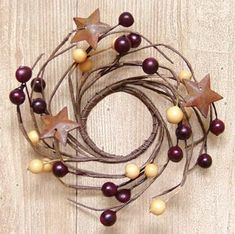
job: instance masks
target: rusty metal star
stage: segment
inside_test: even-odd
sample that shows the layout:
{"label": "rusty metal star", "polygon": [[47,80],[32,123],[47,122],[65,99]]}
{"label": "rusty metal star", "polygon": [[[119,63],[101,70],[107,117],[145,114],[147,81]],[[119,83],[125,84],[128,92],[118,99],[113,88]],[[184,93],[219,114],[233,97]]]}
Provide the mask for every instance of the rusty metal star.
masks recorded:
{"label": "rusty metal star", "polygon": [[68,111],[67,107],[64,107],[56,116],[48,115],[42,116],[42,120],[46,127],[45,128],[40,137],[42,138],[40,139],[49,138],[53,138],[53,137],[58,140],[58,141],[64,145],[66,145],[67,141],[67,137],[69,132],[74,129],[80,126],[78,123],[68,119]]}
{"label": "rusty metal star", "polygon": [[197,107],[198,109],[205,118],[207,117],[210,105],[214,102],[219,100],[223,98],[223,97],[214,91],[210,89],[210,75],[208,74],[199,82],[194,82],[189,80],[185,80],[185,85],[189,95],[186,98],[186,102],[183,106],[190,107]]}
{"label": "rusty metal star", "polygon": [[74,18],[74,20],[77,26],[77,31],[73,38],[72,37],[71,43],[73,43],[86,40],[85,41],[93,48],[96,49],[98,41],[99,36],[103,33],[107,32],[111,27],[107,24],[100,22],[100,13],[99,9],[96,9],[88,18],[84,18],[78,17]]}

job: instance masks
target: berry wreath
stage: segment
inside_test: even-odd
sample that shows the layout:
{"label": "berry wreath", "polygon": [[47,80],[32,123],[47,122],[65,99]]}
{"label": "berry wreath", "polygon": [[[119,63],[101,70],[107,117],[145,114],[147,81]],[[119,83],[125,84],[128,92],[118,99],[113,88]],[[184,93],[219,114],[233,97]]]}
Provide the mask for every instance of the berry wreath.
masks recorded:
{"label": "berry wreath", "polygon": [[[212,163],[212,158],[207,152],[207,139],[210,132],[217,136],[225,130],[225,124],[219,119],[214,102],[223,98],[210,88],[210,75],[206,75],[201,81],[197,81],[189,61],[179,52],[170,46],[162,43],[153,43],[142,34],[128,30],[114,30],[120,26],[127,28],[133,25],[135,18],[128,12],[123,12],[119,17],[118,24],[112,27],[107,24],[100,22],[100,14],[98,8],[87,18],[74,18],[77,28],[68,34],[65,38],[54,50],[39,69],[35,77],[31,82],[31,91],[27,84],[43,55],[40,55],[32,67],[20,66],[16,72],[16,79],[21,83],[19,87],[10,92],[9,98],[12,103],[16,105],[19,125],[22,132],[33,148],[44,159],[33,159],[30,163],[28,168],[32,173],[51,172],[67,187],[79,190],[100,190],[105,197],[116,197],[118,204],[112,207],[100,208],[91,207],[85,204],[71,200],[75,205],[94,211],[101,212],[100,221],[104,226],[112,226],[116,221],[118,212],[141,196],[164,171],[170,162],[177,163],[184,159],[184,166],[182,179],[178,184],[154,196],[150,205],[150,212],[156,215],[160,215],[165,211],[168,200],[162,198],[167,194],[173,197],[185,183],[188,174],[198,167],[209,168]],[[148,109],[152,118],[152,130],[148,139],[140,146],[127,155],[116,155],[105,152],[98,147],[89,136],[87,130],[87,118],[94,107],[107,96],[117,92],[125,92],[139,99]],[[59,79],[48,99],[45,96],[46,82],[44,78],[45,69],[53,60],[71,51],[73,62]],[[114,72],[128,67],[134,69],[141,69],[140,75],[122,79],[103,88],[89,99],[82,108],[84,94],[95,85],[97,81]],[[67,106],[63,108],[56,114],[52,114],[51,107],[53,98],[61,85],[67,79],[72,105],[72,112],[74,120],[70,120]],[[92,162],[111,164],[126,164],[121,174],[107,174],[79,168],[78,163]],[[98,186],[70,184],[63,178],[68,174],[75,176],[108,179],[105,183]],[[30,113],[35,129],[27,132],[23,118],[21,106],[27,97],[30,108]],[[146,49],[152,49],[158,53],[159,59],[148,57],[142,61],[138,60],[133,61],[126,58],[131,54],[137,54]],[[147,95],[151,91],[168,102],[167,111],[162,115],[151,99]],[[109,63],[95,68],[94,56],[100,56],[109,52],[115,54],[115,58]],[[175,63],[165,51],[169,51],[180,59],[187,67],[178,74],[169,66]],[[130,162],[143,154],[152,144],[154,147],[143,165],[139,166]],[[164,157],[165,162],[161,167],[158,163],[159,153],[163,142],[167,142],[169,148]],[[102,49],[98,49],[100,41],[107,39],[118,34],[109,47]],[[79,41],[86,41],[89,46],[85,51],[77,46]],[[170,132],[169,124],[176,126],[174,137]],[[193,133],[196,128],[200,130],[200,137],[195,138]],[[114,179],[125,179],[121,184],[114,183]],[[194,115],[194,123],[197,127],[192,127],[192,115]],[[79,136],[72,134],[76,128]],[[74,75],[79,69],[80,77]],[[42,129],[40,121],[45,125]],[[194,149],[199,146],[199,151]],[[35,94],[41,96],[35,98]],[[70,40],[71,44],[67,45]]]}

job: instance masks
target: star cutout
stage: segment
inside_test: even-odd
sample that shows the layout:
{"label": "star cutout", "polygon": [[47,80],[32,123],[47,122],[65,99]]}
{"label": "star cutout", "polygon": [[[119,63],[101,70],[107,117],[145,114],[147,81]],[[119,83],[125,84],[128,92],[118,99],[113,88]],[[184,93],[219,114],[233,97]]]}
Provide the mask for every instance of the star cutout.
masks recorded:
{"label": "star cutout", "polygon": [[42,120],[46,127],[45,128],[41,135],[41,138],[50,138],[54,137],[56,139],[61,143],[64,145],[66,145],[67,141],[67,136],[69,132],[70,131],[80,126],[79,125],[77,122],[72,121],[68,119],[68,112],[67,107],[64,107],[58,114],[54,116],[48,115],[42,116]]}
{"label": "star cutout", "polygon": [[110,29],[110,26],[104,23],[100,22],[100,14],[99,9],[96,9],[88,18],[84,18],[78,17],[74,18],[74,20],[77,26],[77,31],[73,38],[72,37],[71,43],[73,43],[86,40],[85,41],[93,48],[96,49],[98,41],[99,36],[103,33]]}
{"label": "star cutout", "polygon": [[222,96],[210,89],[210,75],[208,74],[199,82],[194,82],[189,80],[185,80],[185,85],[189,95],[186,99],[186,104],[185,102],[184,106],[189,107],[197,107],[198,109],[205,118],[207,117],[210,105],[214,102],[219,100],[223,98]]}

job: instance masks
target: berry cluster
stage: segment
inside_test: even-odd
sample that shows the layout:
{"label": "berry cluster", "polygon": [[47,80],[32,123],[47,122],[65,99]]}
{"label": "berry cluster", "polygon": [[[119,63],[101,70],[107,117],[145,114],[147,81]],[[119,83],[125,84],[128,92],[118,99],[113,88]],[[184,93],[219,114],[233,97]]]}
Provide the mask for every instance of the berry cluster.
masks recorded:
{"label": "berry cluster", "polygon": [[[15,89],[10,92],[9,97],[12,103],[16,105],[20,105],[24,103],[25,99],[25,94],[24,90],[26,87],[26,83],[31,79],[32,75],[32,70],[30,67],[26,66],[22,66],[17,69],[15,74],[16,78],[22,84],[17,88]],[[31,105],[32,108],[35,113],[40,114],[46,113],[46,101],[41,98],[37,98],[32,100]],[[31,87],[34,92],[41,92],[45,89],[46,85],[45,81],[41,78],[37,77],[38,78],[34,78],[31,82]]]}
{"label": "berry cluster", "polygon": [[[41,67],[38,73],[31,82],[31,95],[27,83],[31,78],[40,56],[32,68],[23,65],[16,70],[16,79],[21,83],[19,87],[10,92],[10,101],[17,106],[18,119],[23,133],[37,153],[44,155],[44,148],[51,152],[46,159],[33,159],[30,163],[28,168],[32,173],[51,172],[60,180],[68,174],[79,176],[86,176],[94,178],[105,178],[109,180],[99,187],[104,197],[114,197],[120,205],[101,209],[100,222],[106,226],[112,226],[117,220],[117,212],[141,196],[146,189],[162,174],[169,162],[178,163],[184,160],[185,164],[183,177],[179,184],[155,196],[150,205],[150,212],[156,215],[162,214],[166,208],[166,201],[160,197],[169,194],[174,195],[173,191],[183,186],[189,171],[195,169],[197,165],[202,168],[209,168],[212,163],[212,158],[207,152],[207,137],[210,132],[217,136],[224,132],[225,124],[218,118],[214,102],[222,98],[219,94],[210,89],[210,77],[206,76],[199,83],[195,78],[191,65],[181,54],[170,46],[163,44],[154,44],[141,34],[128,30],[112,31],[119,26],[128,27],[133,26],[134,18],[128,11],[120,14],[117,26],[111,27],[99,21],[99,11],[97,10],[87,19],[75,18],[78,28],[72,31],[53,52]],[[139,147],[126,156],[114,155],[105,152],[97,147],[90,138],[86,130],[86,120],[93,107],[106,96],[119,91],[128,93],[136,97],[146,105],[152,116],[153,122],[153,128],[150,137]],[[44,93],[46,85],[43,75],[48,63],[71,50],[72,64],[55,86],[55,90],[47,102]],[[100,79],[116,70],[130,66],[134,68],[142,67],[141,75],[124,79],[112,84],[97,92],[87,102],[85,107],[81,109],[84,93],[93,86]],[[74,121],[68,119],[68,111],[66,107],[54,116],[51,110],[51,103],[54,95],[60,85],[66,78],[68,79],[72,103],[75,108]],[[83,163],[92,161],[106,163],[125,163],[122,174],[112,175],[84,170],[73,166],[72,163]],[[178,55],[185,63],[187,68],[180,71],[178,75],[163,62],[173,63],[166,53],[162,51],[162,47]],[[162,58],[148,57],[141,61],[123,60],[127,54],[136,53],[147,48],[151,48],[157,51]],[[25,102],[26,97],[28,98],[34,123],[35,129],[28,131],[21,117],[22,115],[20,106]],[[148,90],[153,91],[170,103],[163,116],[147,95]],[[115,60],[109,64],[96,68],[93,57],[109,51],[116,54]],[[146,162],[140,166],[129,162],[139,156],[149,148],[154,143],[154,148]],[[158,164],[158,154],[164,139],[168,143],[169,148],[165,155],[166,163],[162,166]],[[120,35],[114,39],[109,48],[101,50],[97,49],[99,41],[116,34]],[[193,139],[193,129],[190,123],[194,117],[198,123],[202,135],[200,139]],[[73,72],[79,68],[81,76],[80,82],[75,90],[72,80]],[[78,189],[97,189],[97,186],[84,186],[67,184],[67,187]],[[78,47],[78,41],[86,40],[90,45],[86,50]],[[70,154],[61,150],[60,144],[75,150],[75,154]],[[39,115],[45,126],[44,130],[40,129],[35,115]],[[73,137],[71,130],[78,129],[81,139]],[[173,138],[168,128],[172,124],[176,126]],[[123,177],[126,181],[118,185],[112,181]],[[96,209],[75,201],[75,204],[91,210]],[[73,35],[72,44],[64,49],[63,47]],[[200,152],[193,152],[195,146],[201,144]],[[33,98],[35,92],[41,94],[41,97]],[[209,112],[209,124],[204,123],[208,118]],[[182,87],[187,94],[185,98]],[[194,154],[197,158],[193,163]],[[144,93],[140,87],[146,89]],[[138,190],[141,184],[145,184]]]}

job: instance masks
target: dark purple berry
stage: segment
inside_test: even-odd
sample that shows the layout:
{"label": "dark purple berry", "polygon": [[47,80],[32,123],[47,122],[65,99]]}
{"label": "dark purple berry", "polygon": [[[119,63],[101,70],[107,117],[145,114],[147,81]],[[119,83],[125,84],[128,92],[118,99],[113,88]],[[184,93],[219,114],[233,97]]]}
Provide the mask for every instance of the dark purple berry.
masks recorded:
{"label": "dark purple berry", "polygon": [[46,85],[45,80],[41,78],[34,78],[31,82],[31,88],[36,92],[41,92],[45,89]]}
{"label": "dark purple berry", "polygon": [[32,108],[35,113],[40,114],[45,113],[46,111],[47,106],[45,101],[41,98],[37,98],[33,100],[32,103]]}
{"label": "dark purple berry", "polygon": [[209,168],[212,164],[212,160],[211,156],[205,153],[203,154],[201,154],[198,158],[197,163],[200,167],[205,168]]}
{"label": "dark purple berry", "polygon": [[100,216],[100,222],[105,226],[111,226],[115,223],[117,218],[116,216],[116,212],[111,210],[105,210]]}
{"label": "dark purple berry", "polygon": [[179,124],[176,130],[176,134],[177,138],[181,140],[185,140],[189,139],[192,133],[192,132],[191,128],[183,124]]}
{"label": "dark purple berry", "polygon": [[120,37],[119,37],[115,40],[114,47],[116,51],[120,54],[124,54],[128,52],[129,51],[131,47],[131,43],[127,37],[126,36],[122,36]]}
{"label": "dark purple berry", "polygon": [[169,148],[168,152],[168,156],[169,160],[173,161],[174,162],[178,162],[182,160],[183,156],[183,152],[181,148],[177,145],[175,146],[171,146],[173,147]]}
{"label": "dark purple berry", "polygon": [[25,95],[23,90],[19,88],[12,90],[9,95],[9,98],[12,103],[16,105],[20,105],[24,103],[25,99]]}
{"label": "dark purple berry", "polygon": [[28,81],[28,79],[29,81],[32,75],[32,69],[30,67],[24,66],[20,66],[22,67],[19,67],[16,71],[15,75],[17,80],[22,83],[24,83]]}
{"label": "dark purple berry", "polygon": [[118,201],[124,203],[128,202],[130,200],[131,196],[131,190],[129,189],[122,189],[118,191],[115,196]]}
{"label": "dark purple berry", "polygon": [[217,136],[224,132],[225,128],[224,122],[219,119],[215,119],[211,122],[210,127],[210,131]]}
{"label": "dark purple berry", "polygon": [[117,187],[114,183],[110,182],[107,182],[103,184],[102,189],[101,189],[104,195],[105,196],[109,197],[114,196],[117,192]]}
{"label": "dark purple berry", "polygon": [[69,171],[68,172],[68,167],[63,163],[59,161],[54,163],[52,168],[53,174],[57,177],[64,177]]}
{"label": "dark purple berry", "polygon": [[127,12],[123,12],[119,17],[119,24],[125,27],[129,27],[134,23],[134,19],[131,13]]}
{"label": "dark purple berry", "polygon": [[141,43],[142,40],[140,35],[135,33],[131,33],[127,35],[127,37],[131,43],[131,47],[133,48],[137,48]]}
{"label": "dark purple berry", "polygon": [[159,65],[156,59],[151,57],[146,59],[145,59],[142,64],[142,68],[145,73],[148,74],[153,74],[157,72]]}

